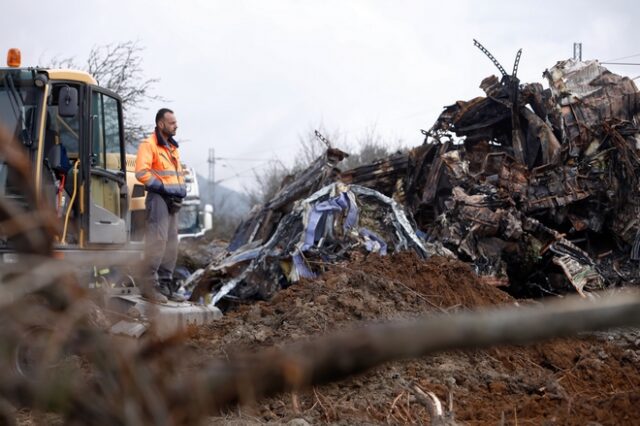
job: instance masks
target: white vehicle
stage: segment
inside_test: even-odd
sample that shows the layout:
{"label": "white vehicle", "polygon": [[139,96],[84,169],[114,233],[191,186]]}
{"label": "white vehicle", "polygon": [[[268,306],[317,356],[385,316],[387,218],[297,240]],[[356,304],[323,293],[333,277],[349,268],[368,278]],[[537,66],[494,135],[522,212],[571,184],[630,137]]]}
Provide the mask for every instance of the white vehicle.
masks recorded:
{"label": "white vehicle", "polygon": [[212,222],[213,208],[211,204],[201,205],[198,182],[195,170],[191,167],[186,166],[183,162],[183,166],[187,195],[183,200],[182,207],[178,214],[178,225],[179,239],[199,237],[203,235],[208,230],[212,229]]}

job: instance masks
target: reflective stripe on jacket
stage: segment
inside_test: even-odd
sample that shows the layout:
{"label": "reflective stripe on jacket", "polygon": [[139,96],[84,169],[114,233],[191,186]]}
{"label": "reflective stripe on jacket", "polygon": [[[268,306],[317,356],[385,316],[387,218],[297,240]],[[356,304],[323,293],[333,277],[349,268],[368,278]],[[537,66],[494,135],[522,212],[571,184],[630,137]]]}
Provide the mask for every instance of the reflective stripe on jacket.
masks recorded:
{"label": "reflective stripe on jacket", "polygon": [[171,139],[167,143],[159,134],[158,129],[148,138],[141,142],[138,151],[136,159],[135,174],[136,178],[143,184],[147,190],[161,194],[182,197],[186,197],[186,189],[183,171],[179,156],[177,143]]}

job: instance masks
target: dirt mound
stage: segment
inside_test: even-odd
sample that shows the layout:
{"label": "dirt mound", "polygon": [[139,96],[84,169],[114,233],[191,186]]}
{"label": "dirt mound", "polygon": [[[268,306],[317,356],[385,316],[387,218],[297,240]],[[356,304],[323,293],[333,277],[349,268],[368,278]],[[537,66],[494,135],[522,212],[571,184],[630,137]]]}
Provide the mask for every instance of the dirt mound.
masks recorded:
{"label": "dirt mound", "polygon": [[498,289],[482,284],[467,265],[457,260],[444,258],[433,258],[425,262],[412,253],[406,252],[389,257],[370,256],[365,260],[339,265],[333,265],[329,272],[314,280],[305,280],[279,292],[269,301],[243,305],[208,328],[199,332],[199,343],[215,348],[220,345],[232,345],[231,350],[238,345],[244,349],[258,343],[269,345],[296,339],[300,337],[320,334],[335,330],[348,323],[361,320],[377,321],[413,317],[427,313],[513,302],[511,297]]}
{"label": "dirt mound", "polygon": [[[560,340],[528,347],[504,347],[483,351],[445,353],[421,359],[390,363],[348,380],[316,388],[292,399],[288,394],[261,402],[258,406],[231,413],[223,419],[211,419],[212,423],[235,420],[247,423],[254,421],[287,421],[294,418],[304,418],[313,423],[327,422],[345,424],[380,423],[429,423],[429,411],[408,391],[413,384],[434,393],[447,405],[450,400],[454,419],[462,423],[475,424],[520,423],[585,424],[591,421],[607,424],[631,423],[640,416],[640,340],[636,332],[621,332],[615,339],[612,334],[592,335],[583,339]],[[330,271],[318,279],[304,281],[277,293],[272,300],[239,307],[214,325],[200,330],[191,338],[191,346],[198,355],[198,365],[213,358],[228,357],[330,332],[360,321],[378,321],[499,304],[511,304],[516,301],[500,290],[482,283],[466,264],[453,259],[433,258],[425,262],[409,252],[387,257],[369,256],[363,259],[331,267]]]}

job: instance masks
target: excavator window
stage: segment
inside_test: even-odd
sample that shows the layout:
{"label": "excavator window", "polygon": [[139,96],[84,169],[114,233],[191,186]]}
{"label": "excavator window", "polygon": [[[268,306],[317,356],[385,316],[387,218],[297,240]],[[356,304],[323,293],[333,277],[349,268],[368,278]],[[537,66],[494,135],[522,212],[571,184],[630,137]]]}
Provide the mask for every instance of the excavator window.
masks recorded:
{"label": "excavator window", "polygon": [[78,158],[80,134],[80,113],[73,117],[63,117],[58,114],[58,109],[57,105],[51,102],[58,99],[58,93],[62,87],[68,86],[68,84],[59,84],[53,86],[53,91],[48,108],[48,114],[52,123],[48,125],[55,134],[61,144],[66,148],[69,158],[74,159]]}
{"label": "excavator window", "polygon": [[91,93],[91,113],[90,194],[90,216],[89,243],[125,243],[127,236],[126,221],[124,215],[125,206],[122,202],[126,194],[126,184],[122,161],[122,154],[123,146],[121,142],[120,119],[120,110],[118,101],[107,94],[96,90]]}
{"label": "excavator window", "polygon": [[105,95],[103,96],[104,116],[104,122],[106,162],[106,169],[117,172],[121,170],[120,156],[121,152],[121,145],[118,103],[114,98]]}
{"label": "excavator window", "polygon": [[120,135],[118,102],[115,99],[107,95],[95,92],[92,98],[93,111],[92,116],[93,125],[92,146],[92,166],[99,167],[114,172],[121,171],[120,156],[121,144]]}

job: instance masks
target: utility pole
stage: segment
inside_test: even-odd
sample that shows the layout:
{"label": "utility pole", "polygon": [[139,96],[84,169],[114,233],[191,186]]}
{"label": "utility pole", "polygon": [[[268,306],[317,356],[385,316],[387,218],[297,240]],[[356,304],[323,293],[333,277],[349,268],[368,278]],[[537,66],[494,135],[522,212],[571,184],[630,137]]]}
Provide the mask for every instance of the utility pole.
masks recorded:
{"label": "utility pole", "polygon": [[212,190],[213,190],[214,185],[215,171],[215,161],[216,161],[214,148],[210,148],[209,150],[209,154],[207,162],[209,163],[209,177],[208,175],[209,184]]}
{"label": "utility pole", "polygon": [[209,163],[209,185],[207,185],[211,194],[212,199],[215,203],[215,198],[213,198],[213,194],[216,188],[214,181],[216,170],[216,156],[215,149],[209,147],[209,157],[206,162]]}
{"label": "utility pole", "polygon": [[573,59],[578,61],[582,61],[582,43],[580,42],[574,42],[573,47]]}

